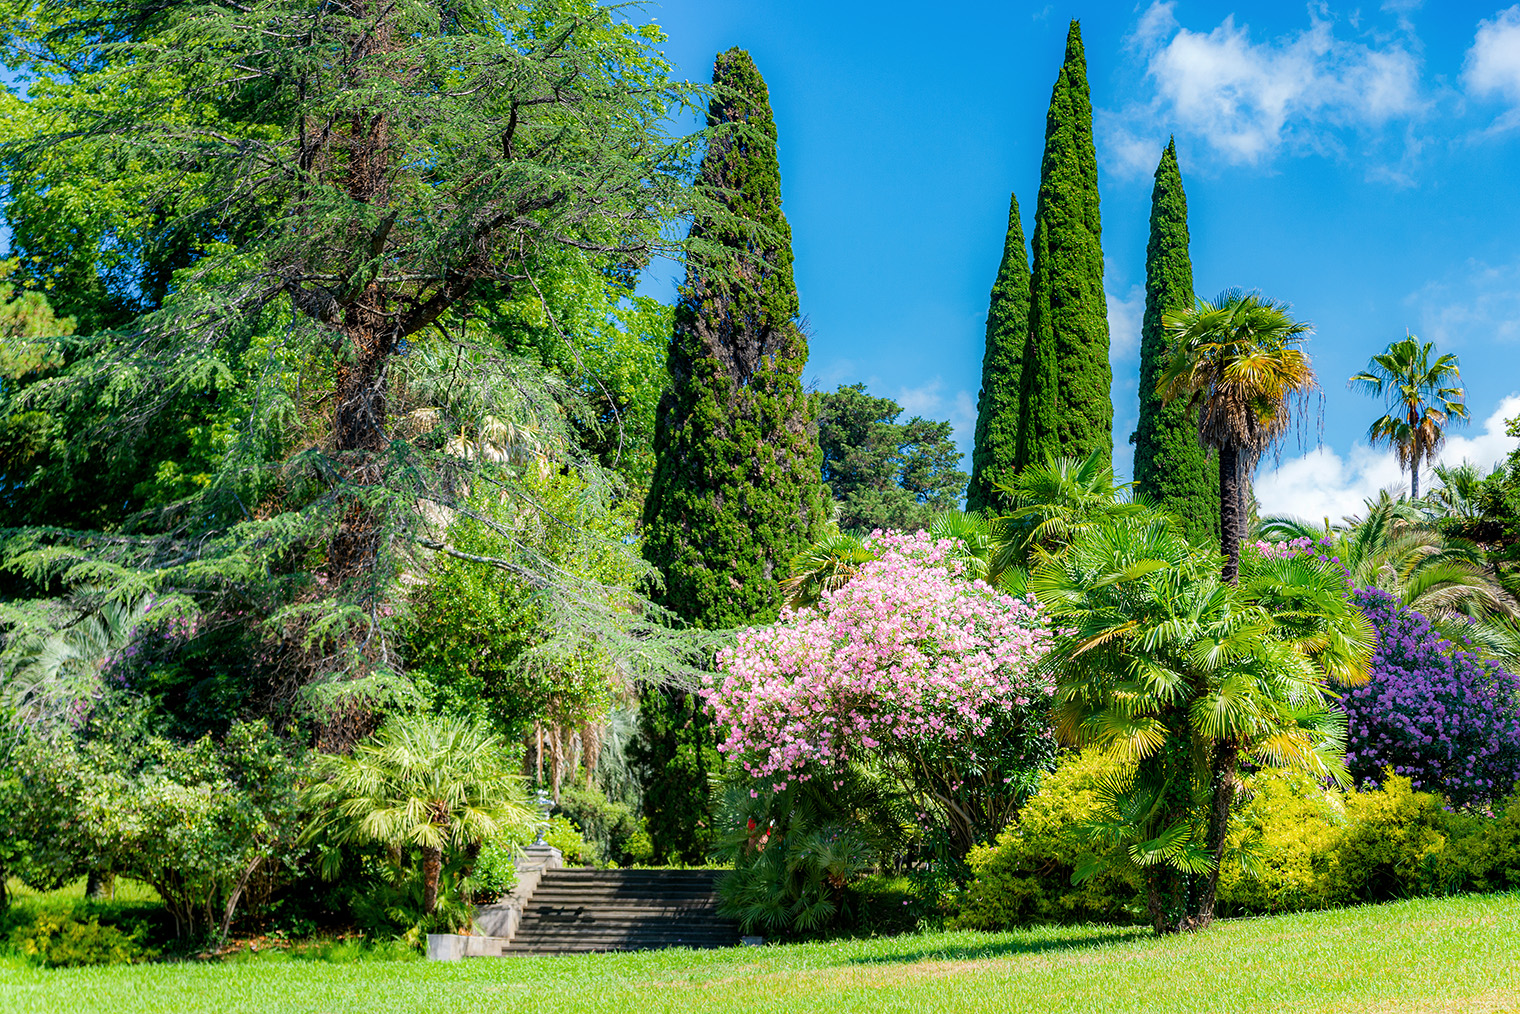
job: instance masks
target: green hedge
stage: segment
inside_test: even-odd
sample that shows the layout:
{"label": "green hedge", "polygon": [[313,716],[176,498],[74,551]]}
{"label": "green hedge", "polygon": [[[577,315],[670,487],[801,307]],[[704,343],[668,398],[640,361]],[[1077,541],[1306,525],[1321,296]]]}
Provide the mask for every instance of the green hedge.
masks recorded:
{"label": "green hedge", "polygon": [[[1437,795],[1412,791],[1409,779],[1390,776],[1378,790],[1340,792],[1296,774],[1267,770],[1248,777],[1232,825],[1229,850],[1220,877],[1218,913],[1225,916],[1274,913],[1469,891],[1486,892],[1520,889],[1520,798],[1513,797],[1497,813],[1451,812]],[[1101,757],[1065,757],[1014,823],[992,843],[973,850],[968,859],[975,877],[953,904],[951,927],[992,930],[1036,923],[1141,922],[1144,909],[1136,881],[1121,873],[1106,873],[1074,886],[1071,878],[1084,849],[1077,828],[1099,815],[1095,784],[1107,768]]]}

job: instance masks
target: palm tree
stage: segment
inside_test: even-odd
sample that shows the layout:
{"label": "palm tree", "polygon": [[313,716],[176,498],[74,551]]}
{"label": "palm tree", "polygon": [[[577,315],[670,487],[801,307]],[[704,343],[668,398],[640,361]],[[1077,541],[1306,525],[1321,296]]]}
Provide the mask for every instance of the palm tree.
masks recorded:
{"label": "palm tree", "polygon": [[1240,546],[1246,531],[1246,490],[1260,456],[1288,430],[1292,401],[1305,399],[1318,385],[1309,359],[1300,346],[1313,326],[1290,317],[1288,305],[1232,288],[1209,302],[1201,299],[1190,310],[1166,313],[1162,320],[1176,343],[1172,358],[1157,384],[1157,393],[1167,402],[1183,397],[1197,409],[1201,444],[1219,450],[1222,537],[1224,579],[1233,584],[1239,572]]}
{"label": "palm tree", "polygon": [[319,762],[320,781],[311,786],[310,797],[321,817],[313,830],[329,830],[336,841],[376,841],[398,850],[412,845],[421,849],[424,915],[431,915],[436,906],[445,849],[466,849],[510,829],[528,829],[540,822],[499,736],[482,723],[461,717],[418,714],[393,719],[367,740],[355,746],[352,756],[326,755]]}
{"label": "palm tree", "polygon": [[1064,548],[1083,532],[1105,520],[1146,510],[1142,505],[1126,498],[1134,483],[1119,483],[1102,449],[1096,449],[1085,459],[1048,457],[1043,465],[1031,465],[998,487],[1006,493],[1014,509],[1002,519],[1006,531],[991,569],[997,574],[1011,566],[1028,566]]}
{"label": "palm tree", "polygon": [[78,705],[99,695],[103,671],[139,638],[154,601],[147,595],[125,598],[108,596],[102,589],[86,586],[77,589],[59,603],[61,615],[54,618],[58,626],[50,633],[34,633],[14,638],[0,655],[0,704],[33,726],[47,726],[77,718]]}
{"label": "palm tree", "polygon": [[1365,682],[1374,637],[1367,620],[1347,599],[1339,570],[1312,559],[1247,556],[1237,585],[1223,579],[1218,555],[1193,548],[1170,520],[1150,511],[1144,516],[1111,519],[1084,533],[1065,553],[1045,558],[1030,578],[1030,587],[1051,613],[1056,636],[1042,663],[1056,680],[1056,734],[1065,744],[1107,751],[1122,767],[1101,793],[1107,817],[1089,829],[1101,858],[1085,862],[1077,873],[1084,878],[1113,863],[1133,868],[1145,886],[1148,906],[1157,933],[1202,928],[1211,922],[1231,807],[1243,759],[1260,766],[1296,767],[1319,777],[1344,780],[1344,714],[1334,708],[1329,685]]}
{"label": "palm tree", "polygon": [[1450,420],[1460,424],[1469,421],[1456,354],[1444,354],[1432,360],[1434,342],[1420,343],[1416,336],[1409,335],[1403,340],[1391,343],[1383,353],[1373,356],[1366,370],[1351,377],[1347,384],[1367,391],[1372,396],[1385,398],[1389,411],[1370,425],[1367,437],[1372,444],[1387,443],[1395,448],[1401,466],[1411,472],[1411,499],[1419,499],[1419,471],[1423,463],[1433,461],[1445,438],[1445,427]]}
{"label": "palm tree", "polygon": [[1476,617],[1513,610],[1513,600],[1489,574],[1485,554],[1475,543],[1442,533],[1411,501],[1392,498],[1385,490],[1376,498],[1365,500],[1365,514],[1346,518],[1343,525],[1327,527],[1283,517],[1263,518],[1259,531],[1267,541],[1309,540],[1346,570],[1353,587],[1374,587],[1392,594],[1403,604],[1435,619],[1453,614]]}

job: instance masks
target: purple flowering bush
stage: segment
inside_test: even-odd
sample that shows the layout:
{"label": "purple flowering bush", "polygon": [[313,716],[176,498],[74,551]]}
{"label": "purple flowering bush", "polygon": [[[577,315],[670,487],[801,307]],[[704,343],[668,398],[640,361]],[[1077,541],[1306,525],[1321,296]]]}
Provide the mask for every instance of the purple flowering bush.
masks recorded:
{"label": "purple flowering bush", "polygon": [[1375,625],[1376,642],[1369,682],[1349,690],[1342,702],[1348,717],[1347,767],[1360,785],[1378,786],[1386,769],[1409,778],[1415,789],[1440,793],[1457,805],[1491,802],[1508,794],[1520,776],[1520,678],[1485,660],[1465,645],[1455,645],[1438,633],[1423,614],[1401,606],[1391,594],[1375,589],[1356,589],[1352,597]]}

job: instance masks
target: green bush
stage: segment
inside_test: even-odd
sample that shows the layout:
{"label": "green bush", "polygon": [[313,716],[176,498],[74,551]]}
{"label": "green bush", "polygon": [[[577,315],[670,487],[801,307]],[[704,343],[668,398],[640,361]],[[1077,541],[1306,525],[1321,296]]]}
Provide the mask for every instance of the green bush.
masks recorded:
{"label": "green bush", "polygon": [[580,828],[570,819],[562,815],[554,815],[550,820],[544,835],[545,843],[559,850],[566,864],[575,865],[585,864],[590,857],[590,851]]}
{"label": "green bush", "polygon": [[49,967],[122,964],[143,960],[152,956],[138,942],[137,933],[129,934],[114,926],[102,924],[94,917],[81,921],[69,915],[55,912],[45,912],[37,915],[31,923],[16,929],[11,936],[12,946],[34,964]]}
{"label": "green bush", "polygon": [[1454,821],[1437,795],[1413,791],[1410,778],[1392,776],[1377,791],[1348,793],[1346,797],[1347,827],[1335,845],[1334,861],[1330,869],[1327,893],[1336,903],[1369,902],[1448,892],[1459,889],[1467,878],[1458,865],[1459,849],[1448,848],[1449,832],[1467,823]]}
{"label": "green bush", "polygon": [[[1409,778],[1389,776],[1377,790],[1339,792],[1300,774],[1271,770],[1248,776],[1239,798],[1220,875],[1217,911],[1220,915],[1267,914],[1460,891],[1500,891],[1520,888],[1520,803],[1512,798],[1498,816],[1448,812],[1439,796],[1413,791]],[[1136,881],[1109,871],[1075,886],[1071,878],[1084,851],[1080,828],[1097,816],[1096,782],[1106,768],[1103,759],[1067,756],[1030,799],[1017,819],[994,843],[973,849],[968,859],[975,878],[953,902],[952,928],[993,929],[1034,923],[1095,921],[1120,923],[1139,920],[1143,907]]]}
{"label": "green bush", "polygon": [[635,864],[646,865],[652,863],[655,851],[653,841],[648,829],[647,820],[641,817],[635,831],[627,840],[624,847],[628,855],[629,861]]}
{"label": "green bush", "polygon": [[1111,767],[1100,755],[1067,754],[1060,759],[1055,771],[1045,776],[1038,791],[1027,800],[1018,817],[993,843],[977,846],[966,857],[974,878],[955,902],[948,928],[991,929],[1035,923],[1134,922],[1142,918],[1137,882],[1129,874],[1107,870],[1075,885],[1071,882],[1079,862],[1088,849],[1081,839],[1080,828],[1100,815],[1096,784]]}
{"label": "green bush", "polygon": [[1325,788],[1301,773],[1271,769],[1247,778],[1240,809],[1232,822],[1228,851],[1220,875],[1217,910],[1222,915],[1271,913],[1320,908],[1331,905],[1331,875],[1337,846],[1348,822],[1343,794]]}
{"label": "green bush", "polygon": [[717,823],[720,836],[716,858],[734,863],[734,869],[718,882],[719,911],[738,920],[744,932],[762,931],[770,935],[809,934],[855,928],[859,919],[860,882],[892,857],[901,854],[906,839],[904,806],[867,773],[853,769],[838,773],[837,780],[795,782],[779,793],[738,781],[727,786]]}
{"label": "green bush", "polygon": [[563,788],[557,810],[580,828],[590,851],[589,859],[594,862],[610,862],[624,865],[635,860],[628,847],[630,841],[640,830],[640,824],[627,804],[609,800],[597,786],[576,784]]}
{"label": "green bush", "polygon": [[520,843],[498,838],[484,842],[474,860],[466,886],[472,896],[478,901],[489,903],[507,893],[516,885],[515,859]]}

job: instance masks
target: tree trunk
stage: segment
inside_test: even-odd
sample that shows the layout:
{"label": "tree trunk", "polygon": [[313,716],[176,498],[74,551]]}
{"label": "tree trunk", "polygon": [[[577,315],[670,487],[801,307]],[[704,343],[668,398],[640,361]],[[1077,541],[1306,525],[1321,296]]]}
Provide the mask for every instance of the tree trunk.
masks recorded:
{"label": "tree trunk", "polygon": [[1422,449],[1418,429],[1415,429],[1413,439],[1413,453],[1411,467],[1411,500],[1419,500],[1419,471],[1422,459]]}
{"label": "tree trunk", "polygon": [[423,910],[425,915],[431,915],[435,911],[441,873],[442,851],[436,848],[424,848],[422,852],[423,858],[422,868],[423,876]]}
{"label": "tree trunk", "polygon": [[244,869],[238,879],[225,904],[219,929],[219,946],[225,946],[235,912],[250,879],[262,864],[264,856],[258,856]]}
{"label": "tree trunk", "polygon": [[1182,927],[1185,932],[1205,928],[1212,923],[1217,895],[1218,884],[1228,830],[1229,818],[1235,795],[1239,761],[1239,750],[1234,744],[1218,743],[1215,748],[1211,772],[1212,803],[1207,829],[1205,848],[1213,860],[1213,868],[1203,878],[1198,896]]}
{"label": "tree trunk", "polygon": [[1244,519],[1242,509],[1241,479],[1238,466],[1239,460],[1238,449],[1228,444],[1220,448],[1220,460],[1219,464],[1221,515],[1221,539],[1224,562],[1222,576],[1227,583],[1238,584],[1240,550],[1244,535]]}

